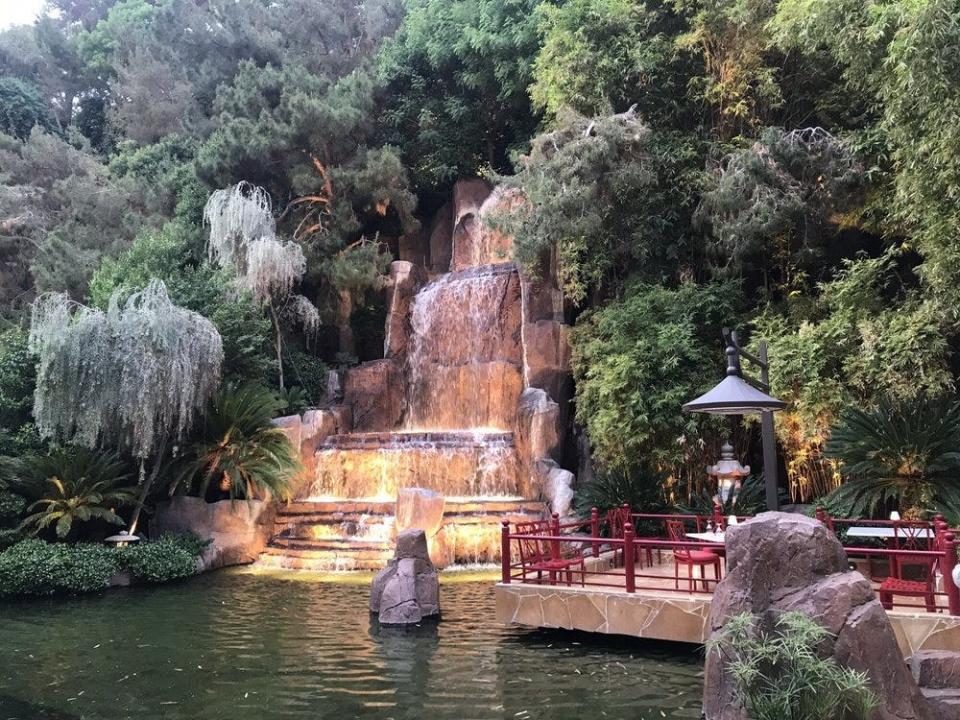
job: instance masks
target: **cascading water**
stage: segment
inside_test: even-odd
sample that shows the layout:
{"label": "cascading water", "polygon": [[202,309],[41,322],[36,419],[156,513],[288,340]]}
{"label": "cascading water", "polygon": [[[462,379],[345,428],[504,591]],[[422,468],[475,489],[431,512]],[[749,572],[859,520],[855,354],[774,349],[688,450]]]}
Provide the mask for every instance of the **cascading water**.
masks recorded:
{"label": "cascading water", "polygon": [[[444,273],[409,297],[408,322],[391,325],[388,317],[388,347],[393,347],[390,332],[409,331],[404,354],[383,362],[396,362],[404,380],[403,411],[395,427],[373,432],[355,432],[325,437],[315,455],[316,473],[307,498],[279,511],[277,533],[265,557],[266,564],[294,567],[344,567],[344,553],[349,545],[356,567],[365,567],[362,553],[383,549],[369,564],[377,568],[391,547],[386,541],[393,530],[394,504],[400,490],[414,487],[432,490],[445,497],[442,530],[456,562],[489,562],[499,554],[499,522],[504,517],[539,515],[543,505],[527,500],[532,493],[515,445],[518,401],[524,388],[521,287],[517,267],[510,262],[463,268],[461,261],[454,272]],[[395,294],[390,303],[393,313],[400,302]],[[330,555],[319,562],[321,551]]]}
{"label": "cascading water", "polygon": [[411,341],[407,363],[409,380],[408,411],[405,426],[411,430],[464,429],[472,428],[511,429],[514,425],[517,400],[522,389],[520,330],[520,290],[517,272],[513,264],[478,267],[446,274],[424,287],[414,298],[410,311]]}

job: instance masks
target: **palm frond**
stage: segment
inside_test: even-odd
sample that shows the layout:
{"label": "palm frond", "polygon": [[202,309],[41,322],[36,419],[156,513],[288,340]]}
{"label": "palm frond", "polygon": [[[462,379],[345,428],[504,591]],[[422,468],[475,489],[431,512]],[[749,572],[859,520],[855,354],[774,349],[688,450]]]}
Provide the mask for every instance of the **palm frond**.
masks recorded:
{"label": "palm frond", "polygon": [[838,461],[846,482],[824,500],[834,514],[849,516],[876,516],[892,509],[928,511],[938,506],[953,508],[950,512],[960,512],[960,402],[946,399],[923,399],[907,402],[883,399],[874,410],[850,408],[843,412],[824,449],[827,457]]}

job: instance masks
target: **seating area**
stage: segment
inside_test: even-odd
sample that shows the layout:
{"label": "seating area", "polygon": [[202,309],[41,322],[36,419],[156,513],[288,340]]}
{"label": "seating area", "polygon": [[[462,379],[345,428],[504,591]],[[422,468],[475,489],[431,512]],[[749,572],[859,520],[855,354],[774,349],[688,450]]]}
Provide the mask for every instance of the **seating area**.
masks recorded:
{"label": "seating area", "polygon": [[[601,513],[595,509],[588,520],[563,522],[556,516],[544,521],[502,526],[502,582],[656,593],[677,593],[688,596],[710,595],[724,576],[726,565],[724,537],[728,524],[747,522],[749,516],[723,517],[719,512],[711,515],[671,515],[636,513],[626,506]],[[904,608],[914,611],[960,615],[960,593],[951,576],[957,563],[957,542],[954,530],[939,516],[931,521],[916,521],[830,518],[822,508],[817,508],[817,518],[835,534],[846,550],[851,569],[856,569],[871,581],[884,609]]]}

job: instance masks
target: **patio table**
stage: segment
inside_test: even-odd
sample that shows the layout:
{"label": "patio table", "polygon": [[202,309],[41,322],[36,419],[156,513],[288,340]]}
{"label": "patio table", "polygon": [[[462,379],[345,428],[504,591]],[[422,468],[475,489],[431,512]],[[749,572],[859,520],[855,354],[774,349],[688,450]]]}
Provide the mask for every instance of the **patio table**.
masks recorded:
{"label": "patio table", "polygon": [[686,533],[686,537],[696,540],[701,541],[718,544],[724,544],[724,532],[719,532]]}
{"label": "patio table", "polygon": [[[893,527],[885,526],[876,527],[866,526],[852,526],[847,529],[847,537],[860,537],[886,539],[894,539],[896,535]],[[934,535],[930,529],[922,529],[914,532],[915,537],[932,538]]]}

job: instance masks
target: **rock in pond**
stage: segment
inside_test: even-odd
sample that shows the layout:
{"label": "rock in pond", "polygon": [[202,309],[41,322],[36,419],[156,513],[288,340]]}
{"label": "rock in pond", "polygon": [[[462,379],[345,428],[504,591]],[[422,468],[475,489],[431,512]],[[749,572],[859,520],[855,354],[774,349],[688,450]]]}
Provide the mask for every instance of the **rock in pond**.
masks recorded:
{"label": "rock in pond", "polygon": [[422,529],[405,530],[398,535],[395,556],[384,569],[379,572],[372,582],[370,600],[370,611],[377,614],[381,625],[400,625],[417,624],[427,618],[440,616],[438,573],[429,558],[426,536]]}
{"label": "rock in pond", "polygon": [[[712,634],[718,633],[730,618],[746,611],[756,615],[762,627],[772,628],[780,613],[798,611],[816,620],[833,635],[822,650],[841,665],[866,673],[881,702],[872,720],[931,720],[934,716],[903,659],[891,625],[868,580],[858,572],[848,570],[846,553],[832,532],[815,519],[793,514],[766,512],[745,523],[729,527],[726,537],[727,574],[715,590],[709,621]],[[733,682],[726,672],[719,654],[710,653],[705,664],[704,715],[707,720],[743,720],[746,716],[735,695]]]}

